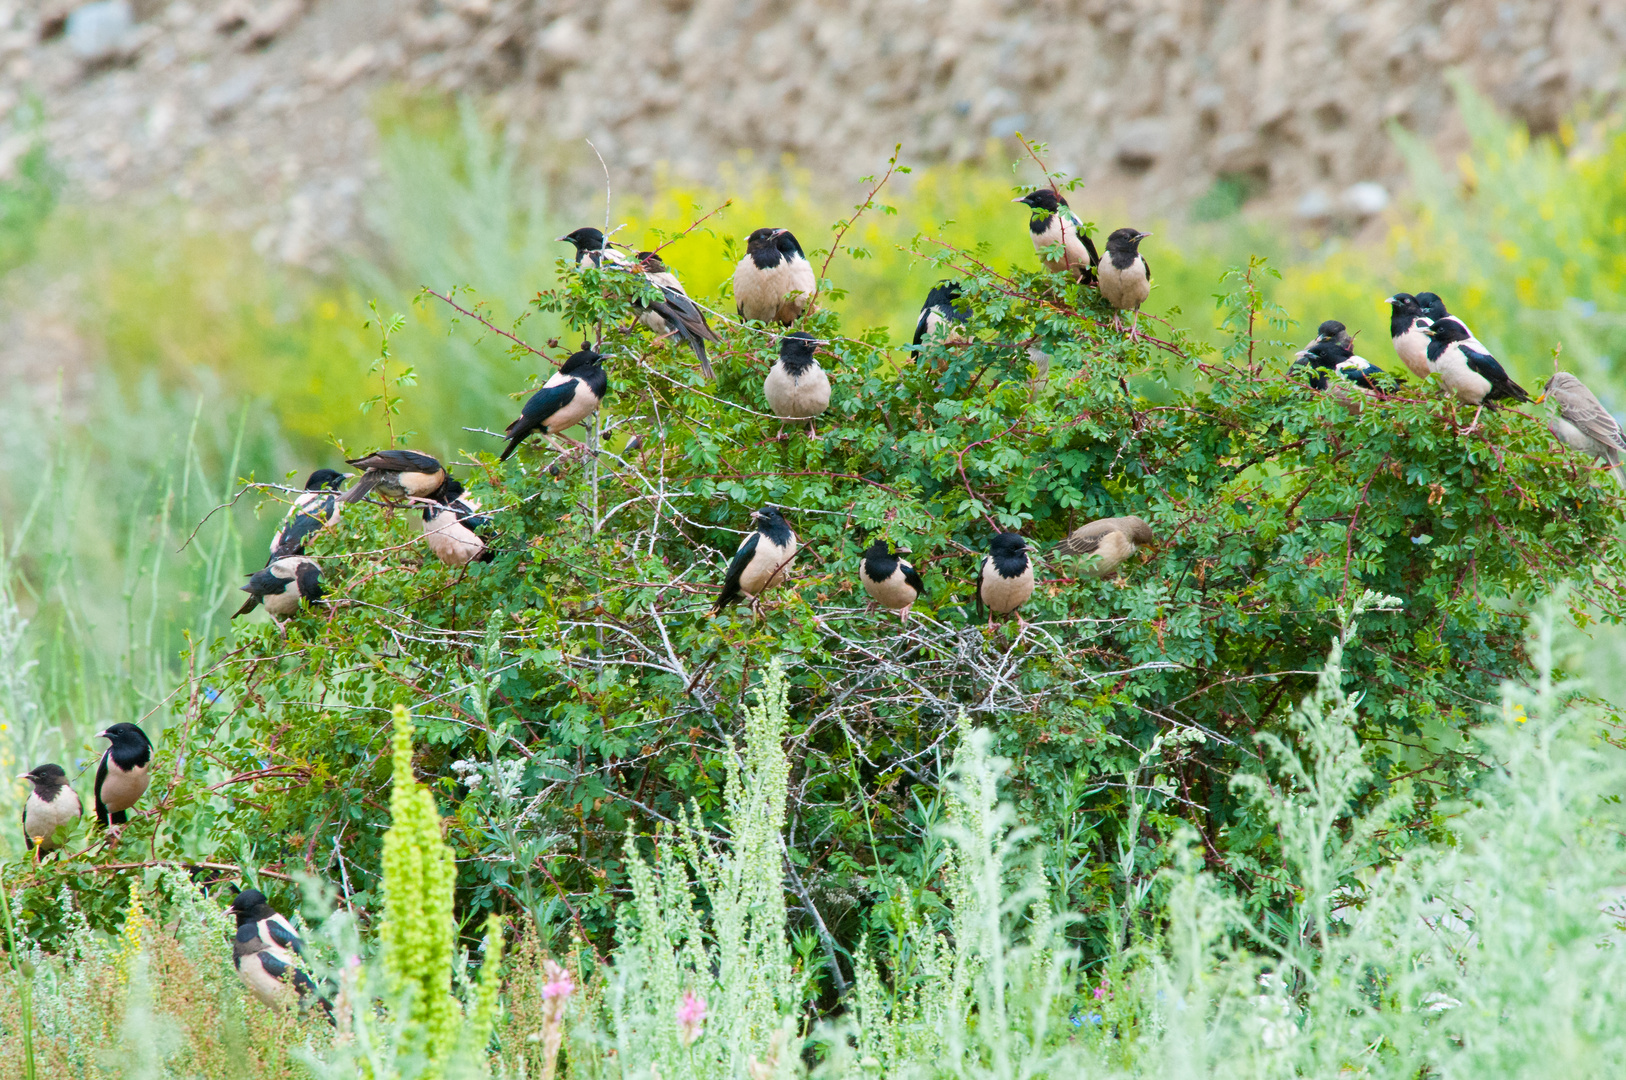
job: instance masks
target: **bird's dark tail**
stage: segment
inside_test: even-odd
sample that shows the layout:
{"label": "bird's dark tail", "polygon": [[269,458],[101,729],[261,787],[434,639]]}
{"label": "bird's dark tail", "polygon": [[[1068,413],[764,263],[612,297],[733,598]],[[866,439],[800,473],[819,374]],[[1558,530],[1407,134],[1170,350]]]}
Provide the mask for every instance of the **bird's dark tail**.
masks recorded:
{"label": "bird's dark tail", "polygon": [[341,501],[347,504],[352,504],[360,501],[378,487],[383,477],[375,470],[368,470],[358,480],[341,498]]}
{"label": "bird's dark tail", "polygon": [[529,433],[529,431],[525,431],[510,436],[504,448],[499,455],[499,462],[508,460],[512,456],[524,439]]}
{"label": "bird's dark tail", "polygon": [[[250,613],[261,601],[261,597],[256,594],[251,594],[248,600],[233,614],[232,619]],[[244,591],[249,591],[245,585]]]}

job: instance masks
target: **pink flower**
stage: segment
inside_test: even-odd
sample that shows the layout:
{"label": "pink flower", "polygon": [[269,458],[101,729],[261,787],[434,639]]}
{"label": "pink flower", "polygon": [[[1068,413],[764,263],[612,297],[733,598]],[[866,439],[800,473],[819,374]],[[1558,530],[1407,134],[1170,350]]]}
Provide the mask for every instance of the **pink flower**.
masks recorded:
{"label": "pink flower", "polygon": [[544,965],[544,972],[547,980],[542,990],[544,999],[550,1002],[567,998],[577,989],[570,973],[553,960],[545,960]]}
{"label": "pink flower", "polygon": [[1093,990],[1093,996],[1095,1000],[1103,1000],[1108,996],[1109,990],[1106,982],[1105,980]]}
{"label": "pink flower", "polygon": [[676,1019],[679,1027],[680,1039],[685,1047],[691,1046],[703,1033],[703,1025],[708,1015],[706,1000],[689,991],[685,995],[676,1012]]}

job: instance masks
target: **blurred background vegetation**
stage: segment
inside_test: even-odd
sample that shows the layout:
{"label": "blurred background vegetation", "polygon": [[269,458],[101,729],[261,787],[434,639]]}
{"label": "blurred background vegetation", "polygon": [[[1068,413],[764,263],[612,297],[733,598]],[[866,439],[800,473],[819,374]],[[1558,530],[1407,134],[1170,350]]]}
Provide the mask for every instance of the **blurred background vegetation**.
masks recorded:
{"label": "blurred background vegetation", "polygon": [[[0,304],[56,313],[80,345],[74,355],[35,355],[31,370],[11,372],[1,433],[9,466],[0,480],[0,704],[5,765],[63,757],[71,769],[94,759],[91,735],[108,721],[146,715],[149,730],[163,728],[183,644],[214,639],[283,507],[251,495],[228,507],[242,479],[290,481],[383,441],[381,420],[357,409],[374,392],[378,337],[367,305],[407,315],[391,350],[419,376],[402,407],[413,444],[455,460],[461,447],[491,447],[463,427],[501,427],[529,374],[497,340],[454,329],[446,307],[417,301],[420,287],[477,286],[499,324],[508,325],[537,291],[553,285],[567,247],[553,239],[578,224],[608,222],[625,244],[650,247],[730,199],[729,205],[663,254],[696,296],[717,305],[739,236],[768,221],[793,228],[810,251],[831,245],[823,223],[847,216],[869,185],[854,181],[842,195],[807,175],[742,172],[718,191],[667,182],[652,197],[623,193],[566,206],[540,178],[545,170],[464,104],[392,99],[380,105],[383,176],[368,198],[374,242],[324,278],[269,264],[247,236],[222,231],[176,204],[136,214],[63,202],[48,145],[38,144],[0,187]],[[1397,290],[1440,292],[1527,387],[1540,387],[1557,348],[1612,409],[1626,398],[1626,382],[1614,361],[1626,338],[1626,124],[1598,121],[1536,141],[1461,85],[1457,97],[1473,139],[1471,154],[1445,164],[1397,131],[1411,168],[1413,192],[1390,212],[1381,240],[1310,236],[1243,215],[1241,192],[1221,181],[1185,220],[1132,221],[1157,235],[1146,247],[1157,278],[1148,313],[1204,336],[1214,332],[1221,270],[1259,252],[1281,273],[1267,288],[1299,324],[1298,340],[1325,317],[1346,321],[1367,358],[1394,367],[1383,298]],[[925,169],[892,178],[880,197],[888,212],[865,214],[829,268],[845,326],[885,326],[893,342],[907,342],[933,269],[909,250],[938,236],[980,246],[989,266],[1030,266],[1034,257],[1012,192],[1042,180],[1036,165],[1005,147],[992,147],[982,167]],[[1131,219],[1078,190],[1071,203],[1103,233]],[[1596,640],[1591,663],[1612,671],[1621,646],[1608,634]],[[520,333],[538,345],[559,331],[538,315]],[[1626,680],[1601,689],[1626,701]]]}

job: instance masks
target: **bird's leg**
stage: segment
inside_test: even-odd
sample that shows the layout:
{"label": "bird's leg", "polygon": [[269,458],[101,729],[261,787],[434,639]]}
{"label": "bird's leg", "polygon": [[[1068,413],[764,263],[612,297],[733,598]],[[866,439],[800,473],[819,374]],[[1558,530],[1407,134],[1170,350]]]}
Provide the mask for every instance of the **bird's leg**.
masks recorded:
{"label": "bird's leg", "polygon": [[1115,309],[1112,319],[1112,327],[1115,332],[1121,332],[1121,319],[1119,314]]}
{"label": "bird's leg", "polygon": [[1138,338],[1138,318],[1139,312],[1137,308],[1132,315],[1132,322],[1130,334],[1131,338]]}
{"label": "bird's leg", "polygon": [[807,427],[807,437],[811,439],[818,439],[819,437],[816,431],[816,426],[813,420],[809,420]]}
{"label": "bird's leg", "polygon": [[1480,417],[1484,408],[1484,404],[1482,402],[1476,409],[1473,420],[1466,429],[1462,430],[1458,433],[1465,436],[1473,433],[1478,429]]}

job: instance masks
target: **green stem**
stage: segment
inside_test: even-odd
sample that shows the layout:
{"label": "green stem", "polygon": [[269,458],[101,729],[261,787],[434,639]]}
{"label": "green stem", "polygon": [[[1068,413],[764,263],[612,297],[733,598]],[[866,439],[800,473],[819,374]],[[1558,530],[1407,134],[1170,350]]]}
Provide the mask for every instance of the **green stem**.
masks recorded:
{"label": "green stem", "polygon": [[24,1055],[24,1080],[36,1080],[35,1057],[32,1036],[31,970],[26,970],[19,964],[8,889],[3,888],[4,875],[10,864],[0,862],[0,904],[4,909],[4,920],[7,938],[7,951],[12,968],[21,978],[19,985]]}

